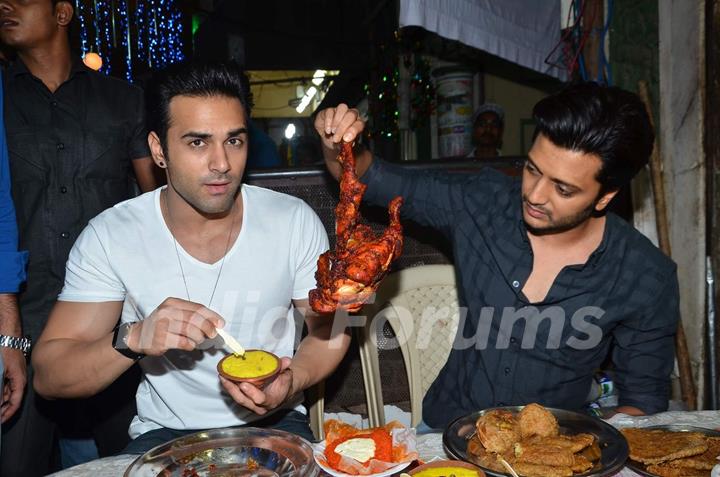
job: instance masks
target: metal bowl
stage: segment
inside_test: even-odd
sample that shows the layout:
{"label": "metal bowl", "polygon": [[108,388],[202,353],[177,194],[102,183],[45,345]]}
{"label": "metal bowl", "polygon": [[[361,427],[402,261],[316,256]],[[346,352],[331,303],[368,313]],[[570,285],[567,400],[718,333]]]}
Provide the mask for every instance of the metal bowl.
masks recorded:
{"label": "metal bowl", "polygon": [[302,438],[284,431],[246,427],[208,430],[175,439],[152,449],[134,461],[124,473],[124,477],[206,477],[231,475],[235,476],[280,477],[317,477],[320,471],[313,459],[313,450],[309,442]]}
{"label": "metal bowl", "polygon": [[[600,461],[586,473],[574,475],[574,477],[585,476],[607,476],[615,474],[622,469],[629,453],[627,442],[622,434],[612,426],[597,418],[585,414],[559,409],[545,408],[554,415],[558,422],[561,434],[573,434],[586,433],[594,435],[600,445],[601,453]],[[451,457],[473,463],[467,454],[467,446],[469,438],[475,431],[475,424],[478,418],[493,409],[487,409],[456,419],[446,428],[443,434],[443,444],[446,451]],[[523,406],[512,406],[495,408],[517,413],[522,410]],[[485,473],[492,476],[502,477],[506,475],[481,466]]]}

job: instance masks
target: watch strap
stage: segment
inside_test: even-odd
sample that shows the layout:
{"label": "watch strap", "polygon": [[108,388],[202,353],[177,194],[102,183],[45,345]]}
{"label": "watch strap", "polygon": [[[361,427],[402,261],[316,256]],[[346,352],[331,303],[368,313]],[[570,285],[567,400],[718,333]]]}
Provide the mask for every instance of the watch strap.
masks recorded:
{"label": "watch strap", "polygon": [[127,339],[130,327],[135,323],[122,323],[115,327],[113,331],[113,337],[112,344],[114,349],[124,356],[136,361],[141,359],[146,356],[145,354],[136,352],[130,349],[127,344]]}
{"label": "watch strap", "polygon": [[29,354],[32,344],[30,337],[18,337],[14,336],[0,335],[0,346],[15,349],[21,350],[26,357]]}

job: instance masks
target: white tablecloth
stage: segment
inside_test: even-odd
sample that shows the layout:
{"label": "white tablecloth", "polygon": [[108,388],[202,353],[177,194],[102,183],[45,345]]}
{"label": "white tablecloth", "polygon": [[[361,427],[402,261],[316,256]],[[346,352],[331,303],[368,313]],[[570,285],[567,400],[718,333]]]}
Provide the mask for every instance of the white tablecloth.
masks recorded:
{"label": "white tablecloth", "polygon": [[[656,425],[676,424],[713,429],[720,429],[720,411],[700,411],[696,412],[670,412],[662,413],[652,416],[634,417],[621,414],[613,417],[607,421],[618,428],[627,427],[644,427]],[[54,474],[53,477],[121,477],[127,468],[138,456],[136,455],[122,455],[95,460]],[[426,462],[446,457],[442,444],[442,435],[438,433],[418,435],[417,447],[420,458]],[[639,475],[625,467],[617,476],[624,477],[636,477]]]}

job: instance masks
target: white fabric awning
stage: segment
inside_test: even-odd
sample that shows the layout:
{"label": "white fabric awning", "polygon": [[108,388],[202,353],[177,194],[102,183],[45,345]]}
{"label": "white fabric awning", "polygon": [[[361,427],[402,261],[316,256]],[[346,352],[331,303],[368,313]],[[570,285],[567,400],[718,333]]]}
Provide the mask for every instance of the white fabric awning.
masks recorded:
{"label": "white fabric awning", "polygon": [[456,40],[536,71],[565,80],[565,70],[545,64],[545,60],[560,40],[561,32],[560,10],[561,0],[400,0],[399,26],[420,26],[445,38]]}

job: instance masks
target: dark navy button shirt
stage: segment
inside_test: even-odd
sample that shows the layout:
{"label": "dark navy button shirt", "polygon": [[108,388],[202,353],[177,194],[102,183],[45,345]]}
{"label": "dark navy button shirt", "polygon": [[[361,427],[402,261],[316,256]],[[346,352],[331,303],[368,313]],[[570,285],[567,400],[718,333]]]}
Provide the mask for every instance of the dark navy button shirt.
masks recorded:
{"label": "dark navy button shirt", "polygon": [[20,248],[29,251],[27,286],[18,297],[24,330],[36,339],[42,330],[64,281],[65,265],[72,245],[89,220],[104,210],[134,195],[131,160],[149,156],[145,123],[145,110],[142,90],[124,81],[87,69],[79,58],[74,58],[69,79],[52,92],[18,60],[5,71],[4,83],[5,93],[4,116],[8,145],[13,197],[17,216]]}
{"label": "dark navy button shirt", "polygon": [[521,181],[490,169],[464,174],[410,170],[376,159],[362,180],[369,185],[364,199],[383,206],[396,195],[404,196],[403,217],[442,230],[452,243],[460,303],[463,309],[460,328],[448,360],[423,400],[423,420],[432,427],[444,427],[453,419],[484,408],[502,405],[520,405],[535,402],[548,406],[576,410],[582,408],[590,391],[592,376],[609,355],[613,362],[620,405],[635,406],[649,414],[665,410],[670,392],[670,376],[674,362],[674,337],[679,317],[678,283],[675,264],[634,228],[615,215],[608,213],[602,242],[585,264],[568,266],[560,271],[543,302],[531,303],[521,292],[532,270],[533,254],[522,217]]}

